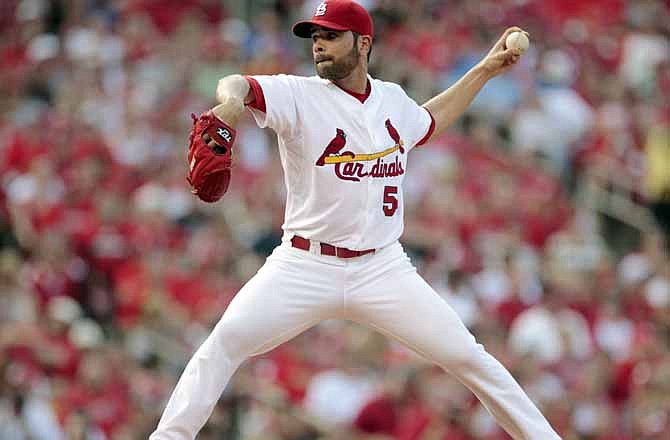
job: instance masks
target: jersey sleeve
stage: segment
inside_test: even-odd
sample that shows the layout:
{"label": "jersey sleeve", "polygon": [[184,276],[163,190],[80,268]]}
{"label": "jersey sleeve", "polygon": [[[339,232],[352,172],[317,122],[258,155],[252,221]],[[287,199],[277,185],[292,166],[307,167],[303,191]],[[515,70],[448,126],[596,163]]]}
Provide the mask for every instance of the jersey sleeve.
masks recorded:
{"label": "jersey sleeve", "polygon": [[247,77],[255,100],[248,106],[258,126],[262,128],[268,127],[274,130],[280,137],[293,137],[298,129],[297,103],[299,99],[298,95],[300,91],[297,79],[290,75],[259,75]]}
{"label": "jersey sleeve", "polygon": [[435,128],[435,121],[431,113],[425,108],[419,105],[398,86],[397,89],[401,96],[401,100],[404,104],[404,120],[408,122],[408,144],[409,149],[422,145],[428,141],[432,134]]}

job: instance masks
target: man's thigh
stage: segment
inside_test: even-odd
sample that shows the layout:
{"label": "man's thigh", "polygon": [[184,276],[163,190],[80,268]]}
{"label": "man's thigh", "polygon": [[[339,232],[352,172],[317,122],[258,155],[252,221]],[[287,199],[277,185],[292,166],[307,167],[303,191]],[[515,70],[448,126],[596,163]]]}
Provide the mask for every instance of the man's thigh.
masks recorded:
{"label": "man's thigh", "polygon": [[341,304],[341,292],[338,296],[338,279],[340,267],[328,265],[318,261],[312,255],[282,246],[276,249],[256,275],[249,280],[237,294],[224,313],[215,331],[221,333],[227,342],[228,349],[239,355],[246,356],[261,354],[294,337],[322,320],[334,316]]}
{"label": "man's thigh", "polygon": [[451,306],[418,274],[404,252],[396,250],[385,258],[375,262],[363,270],[360,277],[363,281],[347,292],[347,315],[350,319],[375,329],[403,343],[431,361],[444,365],[455,359],[466,356],[476,343],[473,337]]}

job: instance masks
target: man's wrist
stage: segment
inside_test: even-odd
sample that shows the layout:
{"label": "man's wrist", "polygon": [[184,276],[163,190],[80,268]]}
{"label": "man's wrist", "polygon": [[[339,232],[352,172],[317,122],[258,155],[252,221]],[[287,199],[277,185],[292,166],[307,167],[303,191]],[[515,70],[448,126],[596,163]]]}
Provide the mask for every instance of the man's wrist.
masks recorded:
{"label": "man's wrist", "polygon": [[236,126],[244,110],[244,101],[237,97],[227,97],[224,102],[214,107],[212,111],[217,117],[228,124],[232,127]]}
{"label": "man's wrist", "polygon": [[493,70],[486,66],[485,60],[482,60],[471,69],[471,70],[476,77],[479,77],[487,81],[491,79],[495,76]]}

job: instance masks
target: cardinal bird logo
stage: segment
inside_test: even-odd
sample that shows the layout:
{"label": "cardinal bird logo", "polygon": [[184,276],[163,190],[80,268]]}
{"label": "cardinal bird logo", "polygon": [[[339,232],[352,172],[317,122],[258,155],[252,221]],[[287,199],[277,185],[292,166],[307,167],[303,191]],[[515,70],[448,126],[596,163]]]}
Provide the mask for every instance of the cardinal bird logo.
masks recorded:
{"label": "cardinal bird logo", "polygon": [[[385,122],[385,126],[390,136],[394,142],[393,146],[388,147],[383,150],[370,153],[355,153],[351,151],[342,151],[346,145],[347,136],[342,129],[337,128],[335,137],[329,142],[324,151],[316,162],[316,166],[333,165],[335,175],[342,180],[358,182],[363,178],[393,178],[404,174],[405,172],[401,156],[405,151],[399,134],[388,118]],[[383,159],[399,150],[401,155],[396,154],[392,162]]]}
{"label": "cardinal bird logo", "polygon": [[398,147],[401,154],[404,154],[405,151],[403,147],[403,143],[398,132],[397,131],[393,126],[389,118],[385,121],[385,125],[390,136]]}
{"label": "cardinal bird logo", "polygon": [[327,157],[332,155],[336,155],[345,147],[346,143],[346,136],[345,132],[341,129],[337,128],[335,137],[331,140],[325,149],[323,153],[316,162],[316,166],[324,166]]}

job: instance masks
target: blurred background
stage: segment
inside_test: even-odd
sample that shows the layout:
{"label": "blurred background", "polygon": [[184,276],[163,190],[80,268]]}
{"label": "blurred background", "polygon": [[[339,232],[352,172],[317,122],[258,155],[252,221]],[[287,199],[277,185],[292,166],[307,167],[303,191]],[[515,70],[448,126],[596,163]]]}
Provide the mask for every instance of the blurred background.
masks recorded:
{"label": "blurred background", "polygon": [[[184,365],[240,287],[254,274],[280,239],[285,194],[274,134],[257,128],[248,114],[239,127],[237,158],[231,188],[222,202],[208,206],[191,195],[185,179],[189,114],[212,107],[217,79],[230,73],[314,75],[308,43],[290,35],[291,23],[312,14],[319,1],[285,0],[223,1],[215,0],[1,0],[0,9],[0,440],[123,440],[148,438]],[[361,2],[373,13],[376,29],[371,69],[373,76],[399,83],[420,103],[447,87],[483,56],[507,25],[519,25],[531,33],[531,47],[511,73],[490,82],[463,117],[448,133],[413,151],[405,181],[406,227],[402,241],[420,272],[455,309],[484,346],[510,370],[566,440],[657,440],[670,438],[670,102],[670,0],[369,0]],[[378,334],[347,322],[327,321],[275,350],[245,363],[221,398],[199,439],[264,440],[352,439],[445,440],[508,439],[469,391],[438,369]]]}

